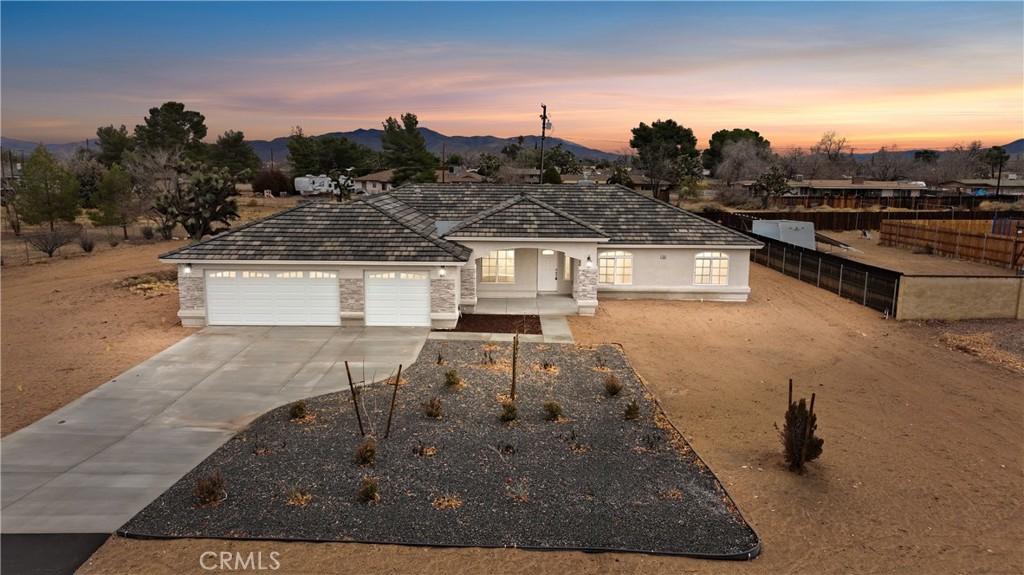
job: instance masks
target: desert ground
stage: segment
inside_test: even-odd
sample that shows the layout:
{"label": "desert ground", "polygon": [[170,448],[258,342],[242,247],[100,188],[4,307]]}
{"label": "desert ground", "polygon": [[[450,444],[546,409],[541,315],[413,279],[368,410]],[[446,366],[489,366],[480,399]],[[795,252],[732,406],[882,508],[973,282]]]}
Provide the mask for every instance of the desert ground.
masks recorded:
{"label": "desert ground", "polygon": [[[177,315],[177,293],[175,285],[156,281],[130,289],[121,285],[125,279],[162,272],[173,274],[173,266],[157,262],[158,255],[184,245],[185,241],[140,241],[137,224],[130,231],[131,241],[112,246],[106,241],[107,231],[90,228],[86,217],[79,221],[97,239],[93,254],[83,253],[77,243],[65,246],[52,258],[30,249],[7,229],[2,234],[3,266],[0,281],[2,312],[2,364],[0,368],[0,429],[4,436],[55,410],[193,332],[181,327]],[[295,205],[296,198],[243,198],[239,198],[240,224]]]}
{"label": "desert ground", "polygon": [[923,253],[915,253],[912,249],[879,245],[879,232],[873,229],[869,238],[863,238],[860,231],[833,232],[824,230],[823,234],[853,247],[858,251],[845,250],[836,247],[819,244],[819,249],[832,252],[845,258],[909,274],[989,275],[1013,275],[1013,271],[1006,268],[982,263]]}
{"label": "desert ground", "polygon": [[180,326],[177,316],[177,292],[174,286],[157,286],[148,294],[118,285],[127,278],[175,268],[157,261],[159,254],[179,246],[182,242],[163,242],[139,246],[124,245],[92,254],[30,265],[5,267],[2,273],[2,353],[0,407],[4,436],[53,411],[186,336],[190,331]]}
{"label": "desert ground", "polygon": [[[884,322],[875,312],[759,266],[752,266],[753,295],[747,304],[652,301],[603,301],[596,317],[570,319],[578,343],[619,343],[658,397],[670,417],[721,480],[764,542],[762,556],[751,562],[722,563],[663,556],[507,550],[419,548],[380,545],[255,542],[212,540],[132,540],[113,537],[79,570],[83,575],[205,573],[198,561],[204,551],[262,554],[265,564],[276,551],[281,573],[594,573],[1019,573],[1023,571],[1024,499],[1024,368],[948,342],[955,325]],[[782,423],[788,378],[794,378],[798,397],[817,393],[818,433],[825,441],[823,456],[802,477],[784,470],[775,424]],[[1011,322],[975,322],[962,329],[972,332],[996,332],[1005,352],[1020,360],[1018,325]],[[155,301],[173,314],[171,297]]]}

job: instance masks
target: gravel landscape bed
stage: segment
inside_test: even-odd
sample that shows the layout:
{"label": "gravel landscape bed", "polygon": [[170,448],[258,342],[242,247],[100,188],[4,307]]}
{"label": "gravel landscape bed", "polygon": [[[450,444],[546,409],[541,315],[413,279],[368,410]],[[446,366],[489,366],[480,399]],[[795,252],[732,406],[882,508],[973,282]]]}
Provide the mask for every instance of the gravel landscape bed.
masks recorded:
{"label": "gravel landscape bed", "polygon": [[[715,477],[672,426],[616,346],[582,347],[560,344],[520,344],[517,372],[517,420],[503,424],[498,418],[511,378],[511,344],[429,340],[415,363],[403,371],[389,439],[383,437],[394,385],[378,384],[362,389],[363,423],[378,439],[375,464],[357,466],[354,453],[362,441],[348,391],[307,399],[308,416],[292,421],[289,405],[267,413],[219,449],[121,528],[120,535],[140,537],[192,537],[369,542],[422,545],[630,551],[748,559],[759,552],[759,541]],[[218,471],[223,475],[225,500],[213,506],[197,506],[192,493],[198,479]],[[376,503],[360,503],[355,493],[366,476],[378,481],[380,497]],[[612,374],[625,386],[617,396],[608,396],[603,384]],[[441,399],[442,417],[427,417],[423,405],[435,397]],[[546,419],[545,402],[558,401],[564,414],[556,421]],[[629,421],[624,417],[627,405],[636,400],[640,417]],[[454,368],[461,383],[447,386],[446,372]]]}
{"label": "gravel landscape bed", "polygon": [[539,315],[507,315],[485,314],[462,314],[459,319],[455,328],[441,331],[464,332],[499,333],[542,334],[542,329]]}

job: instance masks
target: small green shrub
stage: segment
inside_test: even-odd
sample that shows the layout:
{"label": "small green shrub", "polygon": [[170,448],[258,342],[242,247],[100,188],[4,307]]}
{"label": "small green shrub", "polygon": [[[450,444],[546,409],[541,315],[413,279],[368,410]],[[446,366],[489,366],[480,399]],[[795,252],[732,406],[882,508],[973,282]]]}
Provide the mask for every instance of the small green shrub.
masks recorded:
{"label": "small green shrub", "polygon": [[380,495],[379,484],[375,478],[366,476],[362,478],[359,488],[357,490],[357,498],[360,502],[367,503],[377,503],[380,499]]}
{"label": "small green shrub", "polygon": [[368,465],[373,465],[375,461],[377,450],[377,443],[373,437],[366,437],[364,441],[358,446],[355,452],[355,460],[357,464],[361,466]]}
{"label": "small green shrub", "polygon": [[289,413],[290,419],[295,420],[301,419],[305,418],[308,414],[308,410],[306,404],[304,400],[300,400],[290,405]]}
{"label": "small green shrub", "polygon": [[639,418],[640,414],[640,407],[637,401],[634,398],[627,406],[624,413],[624,419],[629,420],[634,420]]}
{"label": "small green shrub", "polygon": [[79,238],[78,242],[83,252],[87,253],[91,253],[95,247],[95,243],[91,236],[84,232]]}
{"label": "small green shrub", "polygon": [[455,369],[451,369],[446,371],[445,376],[445,385],[449,387],[455,387],[459,385],[462,381]]}
{"label": "small green shrub", "polygon": [[225,482],[219,470],[215,470],[210,475],[199,477],[193,491],[193,496],[198,506],[210,506],[218,504],[226,497]]}
{"label": "small green shrub", "polygon": [[605,378],[604,385],[604,389],[608,396],[617,396],[622,390],[624,386],[617,376],[614,374],[610,374]]}
{"label": "small green shrub", "polygon": [[502,402],[502,408],[499,417],[500,421],[505,422],[510,422],[516,420],[518,415],[516,404],[511,401]]}
{"label": "small green shrub", "polygon": [[550,421],[556,421],[564,414],[561,405],[555,401],[549,401],[544,403],[543,407],[546,419]]}
{"label": "small green shrub", "polygon": [[145,240],[152,240],[155,236],[155,231],[153,227],[149,226],[143,226],[140,230],[142,235]]}
{"label": "small green shrub", "polygon": [[438,419],[442,418],[442,406],[440,398],[435,396],[423,404],[424,412],[427,417]]}

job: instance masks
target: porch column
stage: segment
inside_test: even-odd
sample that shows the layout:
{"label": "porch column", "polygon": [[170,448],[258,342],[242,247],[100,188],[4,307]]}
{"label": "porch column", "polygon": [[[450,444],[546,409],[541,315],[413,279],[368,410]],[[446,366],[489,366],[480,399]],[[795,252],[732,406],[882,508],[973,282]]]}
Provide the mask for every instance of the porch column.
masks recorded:
{"label": "porch column", "polygon": [[597,296],[598,274],[596,262],[584,260],[578,265],[573,278],[573,296],[578,307],[578,315],[594,315],[598,304]]}
{"label": "porch column", "polygon": [[462,310],[468,313],[473,313],[477,300],[477,279],[475,259],[471,259],[468,263],[460,268],[460,306]]}

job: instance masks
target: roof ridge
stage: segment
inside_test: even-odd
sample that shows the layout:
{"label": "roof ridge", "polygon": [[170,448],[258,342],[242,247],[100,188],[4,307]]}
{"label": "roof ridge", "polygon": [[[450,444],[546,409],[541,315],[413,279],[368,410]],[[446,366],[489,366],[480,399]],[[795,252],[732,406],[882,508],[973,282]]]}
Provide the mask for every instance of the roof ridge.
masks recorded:
{"label": "roof ridge", "polygon": [[474,216],[460,223],[447,231],[445,236],[453,235],[459,231],[524,201],[529,202],[596,233],[603,237],[610,237],[595,226],[576,216],[558,208],[527,192],[519,192],[511,197],[480,212]]}
{"label": "roof ridge", "polygon": [[379,206],[369,201],[365,197],[358,200],[362,202],[376,210],[395,222],[430,242],[441,249],[453,256],[459,258],[463,255],[458,249],[453,249],[455,245],[464,249],[462,250],[469,250],[464,246],[447,240],[438,236],[433,236],[425,234],[402,221],[398,217]]}
{"label": "roof ridge", "polygon": [[541,199],[529,194],[523,194],[530,201],[538,205],[589,229],[596,232],[605,237],[610,237],[599,228],[583,219],[546,202]]}
{"label": "roof ridge", "polygon": [[445,235],[449,235],[463,228],[478,222],[500,211],[516,204],[525,199],[527,194],[520,192],[496,204],[457,224],[448,230]]}
{"label": "roof ridge", "polygon": [[[268,220],[321,202],[321,200],[312,200],[298,203],[294,206],[279,211],[263,217],[247,222],[236,228],[230,228],[226,231],[213,236],[204,240],[188,244],[159,255],[157,259],[160,259],[174,255],[188,249],[211,242],[242,231],[253,226],[264,222]],[[323,203],[328,203],[324,200]]]}
{"label": "roof ridge", "polygon": [[679,207],[647,196],[642,193],[620,184],[604,184],[607,186],[616,187],[645,199],[670,208],[676,211],[687,215],[696,218],[739,237],[752,241],[759,244],[761,243],[740,232],[729,227]]}

